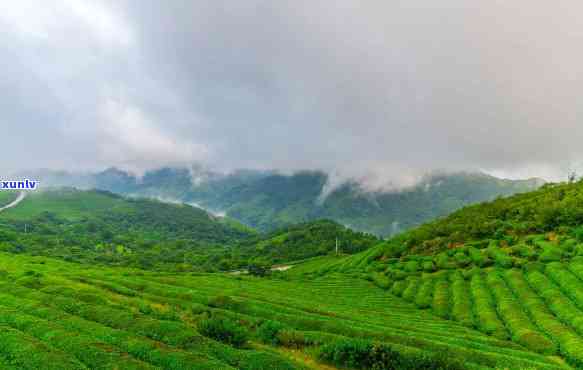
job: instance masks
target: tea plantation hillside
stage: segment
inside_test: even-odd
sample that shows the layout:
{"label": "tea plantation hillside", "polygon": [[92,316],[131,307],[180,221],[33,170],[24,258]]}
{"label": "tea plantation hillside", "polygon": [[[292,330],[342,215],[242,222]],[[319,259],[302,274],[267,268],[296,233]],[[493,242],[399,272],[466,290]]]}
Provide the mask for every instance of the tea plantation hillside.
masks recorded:
{"label": "tea plantation hillside", "polygon": [[368,278],[391,295],[402,298],[420,309],[502,340],[509,340],[539,354],[550,356],[560,356],[573,366],[583,367],[583,227],[583,182],[568,184],[548,185],[537,191],[463,209],[446,218],[422,226],[360,254],[342,259],[320,258],[297,268],[292,274],[306,278],[312,276],[326,276],[331,273],[366,273]]}
{"label": "tea plantation hillside", "polygon": [[389,369],[467,369],[503,368],[514,369],[546,369],[569,368],[559,357],[537,353],[519,344],[486,335],[454,321],[446,320],[392,295],[363,279],[347,274],[333,274],[307,279],[293,275],[265,278],[216,274],[170,274],[123,268],[98,268],[46,258],[0,253],[0,369],[49,370],[90,369],[332,369],[339,367]]}

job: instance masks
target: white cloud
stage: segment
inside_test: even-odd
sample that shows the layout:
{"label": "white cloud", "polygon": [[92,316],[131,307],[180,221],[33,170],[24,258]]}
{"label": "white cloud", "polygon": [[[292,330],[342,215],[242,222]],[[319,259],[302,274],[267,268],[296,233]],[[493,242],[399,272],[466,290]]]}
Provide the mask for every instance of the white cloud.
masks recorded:
{"label": "white cloud", "polygon": [[[469,2],[465,0],[377,2],[340,1],[306,0],[272,2],[257,0],[244,2],[192,0],[163,2],[66,0],[39,2],[25,0],[0,3],[0,51],[5,57],[0,72],[0,117],[4,134],[12,138],[5,147],[19,159],[19,167],[130,165],[139,169],[176,162],[203,161],[226,170],[239,167],[276,168],[288,173],[302,169],[323,169],[334,174],[333,179],[357,178],[366,190],[408,187],[429,170],[484,170],[507,177],[540,176],[562,179],[564,170],[583,158],[580,92],[583,81],[583,49],[576,47],[583,40],[582,3],[565,0],[550,2],[528,0]],[[14,161],[0,161],[0,169],[15,166]]]}

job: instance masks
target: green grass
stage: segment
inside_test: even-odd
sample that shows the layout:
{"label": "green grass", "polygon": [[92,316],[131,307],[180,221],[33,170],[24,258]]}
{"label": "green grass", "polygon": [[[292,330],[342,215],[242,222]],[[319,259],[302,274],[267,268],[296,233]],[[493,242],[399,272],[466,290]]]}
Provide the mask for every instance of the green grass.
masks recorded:
{"label": "green grass", "polygon": [[17,198],[18,194],[17,192],[9,191],[0,191],[0,208],[4,206],[9,204]]}
{"label": "green grass", "polygon": [[[0,253],[0,328],[0,362],[21,369],[80,369],[89,368],[112,369],[231,369],[297,369],[305,367],[305,361],[297,362],[274,347],[253,344],[259,341],[255,334],[258,327],[267,320],[281,323],[288,333],[283,342],[317,361],[318,349],[341,338],[359,338],[381,342],[405,356],[423,354],[444,354],[465,362],[471,368],[505,367],[510,368],[556,368],[560,362],[528,350],[520,345],[496,339],[448,320],[443,319],[389,294],[368,281],[343,274],[331,273],[316,278],[288,275],[283,279],[266,279],[215,274],[187,274],[159,273],[123,268],[95,268],[44,258]],[[240,349],[201,334],[198,330],[198,323],[210,317],[221,317],[229,320],[249,332],[249,343]],[[436,297],[432,293],[447,277],[439,276],[434,280],[412,282],[421,284],[412,296],[415,301],[434,302]],[[22,351],[32,352],[35,356],[26,356]]]}
{"label": "green grass", "polygon": [[49,211],[58,217],[71,221],[75,221],[84,217],[88,217],[98,212],[106,212],[129,211],[132,209],[123,198],[117,197],[113,197],[105,193],[99,192],[81,192],[74,190],[61,190],[59,191],[35,192],[30,192],[26,199],[17,207],[7,210],[0,214],[0,219],[21,220],[31,219],[40,215],[45,212]]}

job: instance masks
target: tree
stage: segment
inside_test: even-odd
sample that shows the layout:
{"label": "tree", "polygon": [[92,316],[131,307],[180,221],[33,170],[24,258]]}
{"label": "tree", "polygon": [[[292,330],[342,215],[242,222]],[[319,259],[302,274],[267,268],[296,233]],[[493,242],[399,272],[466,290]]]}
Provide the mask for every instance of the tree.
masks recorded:
{"label": "tree", "polygon": [[270,269],[270,266],[266,262],[258,260],[253,260],[248,266],[248,271],[250,275],[258,276],[261,277],[265,276],[269,273]]}

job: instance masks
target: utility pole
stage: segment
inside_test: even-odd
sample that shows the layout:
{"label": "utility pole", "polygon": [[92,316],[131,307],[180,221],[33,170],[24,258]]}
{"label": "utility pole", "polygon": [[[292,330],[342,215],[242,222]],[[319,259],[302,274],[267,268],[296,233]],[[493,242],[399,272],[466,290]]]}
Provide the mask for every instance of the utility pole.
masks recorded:
{"label": "utility pole", "polygon": [[27,232],[27,228],[28,230],[27,226],[29,226],[25,223],[24,227],[25,235]]}
{"label": "utility pole", "polygon": [[337,256],[338,254],[338,238],[336,236],[335,250]]}

